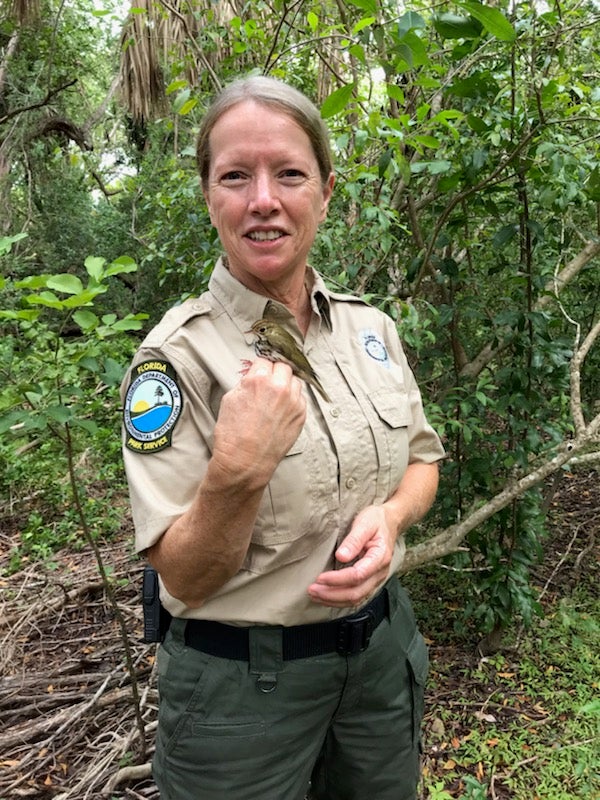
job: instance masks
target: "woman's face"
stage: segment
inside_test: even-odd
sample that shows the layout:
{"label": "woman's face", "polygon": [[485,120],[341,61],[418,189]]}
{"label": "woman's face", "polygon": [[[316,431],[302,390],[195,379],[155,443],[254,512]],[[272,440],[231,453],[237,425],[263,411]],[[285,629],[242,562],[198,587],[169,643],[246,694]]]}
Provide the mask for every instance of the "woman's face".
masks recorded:
{"label": "woman's face", "polygon": [[211,159],[207,184],[204,193],[212,222],[216,229],[228,258],[230,272],[248,287],[259,291],[270,286],[284,288],[300,275],[303,282],[308,253],[320,222],[325,218],[334,183],[333,173],[324,186],[321,179],[318,164],[308,136],[292,117],[249,99],[236,105],[219,117],[210,134]]}

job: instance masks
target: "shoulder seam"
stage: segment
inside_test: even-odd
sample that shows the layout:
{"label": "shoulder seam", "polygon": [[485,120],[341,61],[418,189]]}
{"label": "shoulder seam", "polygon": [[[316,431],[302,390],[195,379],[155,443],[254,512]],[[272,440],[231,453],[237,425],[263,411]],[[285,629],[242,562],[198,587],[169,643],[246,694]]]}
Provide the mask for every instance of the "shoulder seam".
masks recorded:
{"label": "shoulder seam", "polygon": [[178,329],[183,327],[191,320],[199,316],[203,316],[209,313],[212,309],[210,303],[205,300],[199,299],[190,300],[179,306],[175,306],[168,310],[161,321],[148,333],[143,342],[142,346],[149,347],[158,347],[163,345]]}

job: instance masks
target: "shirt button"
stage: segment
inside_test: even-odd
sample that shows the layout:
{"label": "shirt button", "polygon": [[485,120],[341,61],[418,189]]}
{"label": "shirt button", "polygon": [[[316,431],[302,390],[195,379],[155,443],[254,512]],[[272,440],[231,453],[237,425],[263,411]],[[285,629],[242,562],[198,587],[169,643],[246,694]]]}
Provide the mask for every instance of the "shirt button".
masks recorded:
{"label": "shirt button", "polygon": [[352,477],[350,477],[346,480],[345,484],[347,489],[351,489],[355,488],[356,484],[356,480]]}
{"label": "shirt button", "polygon": [[339,417],[341,412],[339,408],[335,406],[331,408],[330,412],[331,416],[335,418]]}

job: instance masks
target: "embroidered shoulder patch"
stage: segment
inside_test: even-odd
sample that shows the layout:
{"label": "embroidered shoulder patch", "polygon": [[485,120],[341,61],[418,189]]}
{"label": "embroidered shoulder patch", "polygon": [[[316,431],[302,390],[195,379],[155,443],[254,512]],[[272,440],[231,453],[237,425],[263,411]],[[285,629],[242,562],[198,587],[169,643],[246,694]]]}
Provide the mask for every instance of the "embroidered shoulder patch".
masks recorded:
{"label": "embroidered shoulder patch", "polygon": [[174,369],[168,362],[157,360],[140,362],[134,369],[131,383],[126,394],[124,408],[124,424],[126,432],[126,447],[134,452],[143,453],[154,453],[170,446],[173,429],[181,413],[183,399]]}
{"label": "embroidered shoulder patch", "polygon": [[364,349],[368,356],[379,363],[386,368],[390,369],[390,361],[388,352],[384,342],[380,335],[375,331],[371,329],[364,329],[359,332],[359,339]]}

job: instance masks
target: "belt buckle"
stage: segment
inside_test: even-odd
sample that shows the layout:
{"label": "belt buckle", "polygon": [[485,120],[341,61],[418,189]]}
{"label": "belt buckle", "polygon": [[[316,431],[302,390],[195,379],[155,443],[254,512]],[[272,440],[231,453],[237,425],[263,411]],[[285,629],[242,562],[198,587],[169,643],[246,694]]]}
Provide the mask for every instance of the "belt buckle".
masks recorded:
{"label": "belt buckle", "polygon": [[353,616],[341,620],[338,630],[336,649],[337,653],[344,656],[357,654],[367,649],[373,632],[375,627],[375,620],[373,612],[370,610],[361,612]]}

